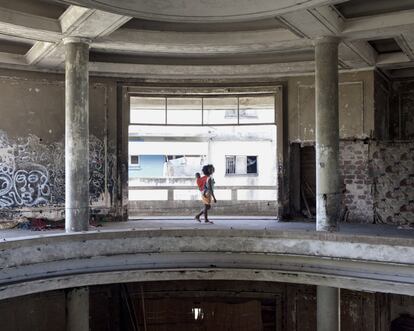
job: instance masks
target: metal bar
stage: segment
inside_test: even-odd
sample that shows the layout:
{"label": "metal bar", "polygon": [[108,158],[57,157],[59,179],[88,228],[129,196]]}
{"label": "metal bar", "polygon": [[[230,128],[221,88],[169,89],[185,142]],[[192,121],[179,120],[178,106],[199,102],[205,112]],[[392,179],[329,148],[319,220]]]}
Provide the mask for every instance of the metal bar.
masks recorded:
{"label": "metal bar", "polygon": [[240,125],[240,110],[239,112],[240,108],[240,104],[239,106],[240,100],[238,99],[240,99],[238,95],[237,97],[237,125]]}
{"label": "metal bar", "polygon": [[201,112],[202,110],[201,117],[202,115],[201,121],[201,125],[204,126],[204,97],[202,97],[201,100]]}
{"label": "metal bar", "polygon": [[167,105],[167,97],[163,98],[165,99],[165,125],[168,125],[168,115],[167,110],[168,112]]}

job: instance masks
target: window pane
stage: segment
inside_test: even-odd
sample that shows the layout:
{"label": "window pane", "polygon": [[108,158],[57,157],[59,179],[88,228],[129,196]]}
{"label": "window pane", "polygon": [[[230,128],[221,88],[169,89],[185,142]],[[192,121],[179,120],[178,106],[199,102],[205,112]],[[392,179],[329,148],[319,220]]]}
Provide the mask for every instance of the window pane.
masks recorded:
{"label": "window pane", "polygon": [[233,98],[204,98],[203,103],[204,110],[203,119],[203,123],[208,125],[215,124],[237,124],[237,98],[231,97]]}
{"label": "window pane", "polygon": [[137,155],[131,155],[131,164],[135,164],[135,165],[139,164],[139,156]]}
{"label": "window pane", "polygon": [[226,156],[226,174],[235,174],[236,172],[236,157],[234,156]]}
{"label": "window pane", "polygon": [[242,97],[239,98],[239,109],[240,123],[275,123],[275,99],[273,95],[271,96],[264,96]]}
{"label": "window pane", "polygon": [[247,160],[246,156],[237,156],[236,159],[236,174],[245,175],[247,172]]}
{"label": "window pane", "polygon": [[247,156],[247,173],[250,174],[257,174],[257,156]]}
{"label": "window pane", "polygon": [[165,98],[147,97],[130,97],[130,123],[149,124],[165,124]]}
{"label": "window pane", "polygon": [[201,98],[167,98],[167,124],[196,124],[201,125],[202,121],[202,102]]}

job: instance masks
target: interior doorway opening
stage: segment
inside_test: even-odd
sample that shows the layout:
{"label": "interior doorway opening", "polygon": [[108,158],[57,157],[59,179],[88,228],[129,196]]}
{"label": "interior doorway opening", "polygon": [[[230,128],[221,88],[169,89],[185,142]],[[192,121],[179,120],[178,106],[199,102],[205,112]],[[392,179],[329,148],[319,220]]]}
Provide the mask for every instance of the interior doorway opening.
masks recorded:
{"label": "interior doorway opening", "polygon": [[199,173],[203,176],[202,167],[207,164],[213,164],[215,168],[214,178],[215,184],[214,190],[218,203],[213,206],[213,215],[244,216],[277,216],[278,197],[277,158],[276,95],[272,93],[241,94],[165,95],[131,95],[129,101],[128,154],[128,213],[130,218],[149,216],[192,216],[202,207],[200,199],[201,193],[196,185],[195,174]]}

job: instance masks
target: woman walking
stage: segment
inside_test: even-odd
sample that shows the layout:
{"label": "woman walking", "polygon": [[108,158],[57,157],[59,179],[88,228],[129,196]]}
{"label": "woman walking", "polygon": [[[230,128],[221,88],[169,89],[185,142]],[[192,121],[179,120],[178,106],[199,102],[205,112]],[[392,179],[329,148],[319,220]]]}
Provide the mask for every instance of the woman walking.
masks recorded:
{"label": "woman walking", "polygon": [[208,212],[211,208],[212,199],[216,203],[217,201],[214,194],[214,180],[211,176],[215,170],[213,165],[210,164],[203,166],[202,171],[204,175],[203,177],[197,177],[196,173],[197,180],[197,184],[201,192],[201,199],[204,206],[202,210],[195,216],[195,220],[201,222],[200,218],[204,213],[204,222],[210,224],[215,224],[208,219]]}

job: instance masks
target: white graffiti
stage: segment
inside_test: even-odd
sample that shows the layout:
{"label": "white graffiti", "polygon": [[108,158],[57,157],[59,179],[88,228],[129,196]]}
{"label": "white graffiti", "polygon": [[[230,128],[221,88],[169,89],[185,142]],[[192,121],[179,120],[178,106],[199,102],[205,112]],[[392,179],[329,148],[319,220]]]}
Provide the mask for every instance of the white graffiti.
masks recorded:
{"label": "white graffiti", "polygon": [[[17,144],[10,142],[6,134],[0,131],[0,209],[11,207],[30,207],[45,204],[49,201],[50,195],[49,178],[49,174],[46,167],[33,161],[37,161],[29,152],[28,146],[34,144],[32,135],[22,144]],[[44,156],[39,153],[38,155],[41,159]]]}
{"label": "white graffiti", "polygon": [[0,208],[15,206],[22,206],[31,207],[37,205],[45,204],[49,201],[50,193],[50,188],[48,184],[49,178],[47,169],[40,164],[28,164],[24,165],[24,169],[14,170],[3,166],[0,170]]}
{"label": "white graffiti", "polygon": [[[30,207],[44,205],[56,205],[63,204],[65,199],[65,176],[64,145],[62,140],[49,145],[41,143],[41,139],[33,135],[13,141],[8,138],[7,134],[0,130],[0,209],[22,207]],[[90,152],[89,156],[90,176],[89,181],[91,201],[97,201],[105,190],[105,144],[100,140],[91,134],[89,141]]]}

